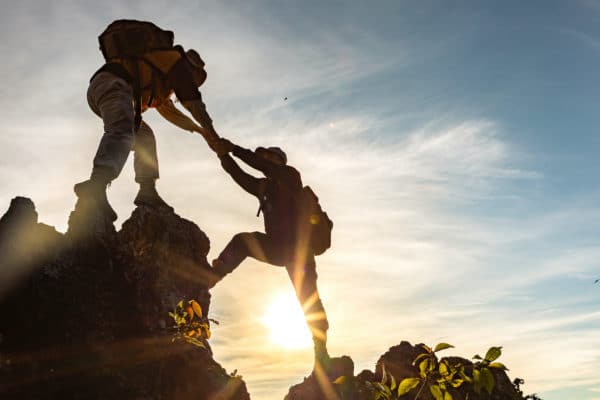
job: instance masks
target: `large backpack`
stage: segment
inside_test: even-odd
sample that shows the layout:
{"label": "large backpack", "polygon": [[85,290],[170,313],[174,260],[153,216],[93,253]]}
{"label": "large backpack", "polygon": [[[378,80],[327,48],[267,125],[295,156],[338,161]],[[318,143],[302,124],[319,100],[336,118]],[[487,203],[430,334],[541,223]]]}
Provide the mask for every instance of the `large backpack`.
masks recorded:
{"label": "large backpack", "polygon": [[319,199],[309,186],[305,186],[302,190],[300,196],[300,215],[299,228],[308,234],[308,240],[312,250],[315,255],[320,255],[330,248],[331,244],[331,235],[333,223],[319,203]]}
{"label": "large backpack", "polygon": [[[151,22],[121,19],[111,23],[98,38],[101,51],[107,63],[97,73],[106,70],[128,81],[132,85],[135,105],[135,130],[139,128],[141,121],[141,100],[140,71],[139,60],[151,67],[153,80],[158,75],[164,76],[166,72],[162,70],[148,60],[146,55],[172,50],[176,50],[183,54],[182,46],[174,46],[174,35],[172,31],[163,30]],[[114,62],[119,59],[129,66],[128,71]]]}
{"label": "large backpack", "polygon": [[[321,255],[331,247],[331,235],[333,223],[321,206],[318,198],[312,189],[308,186],[304,186],[300,192],[287,191],[290,196],[290,200],[296,202],[296,208],[297,234],[296,239],[301,247],[308,246],[315,255]],[[263,208],[264,204],[266,186],[264,184],[259,187],[259,196],[260,205],[256,216],[259,216]]]}
{"label": "large backpack", "polygon": [[149,52],[164,50],[170,50],[174,48],[174,35],[172,31],[163,30],[151,22],[123,19],[112,22],[99,37],[100,48],[106,61],[110,61],[115,59],[140,58],[145,54]]}

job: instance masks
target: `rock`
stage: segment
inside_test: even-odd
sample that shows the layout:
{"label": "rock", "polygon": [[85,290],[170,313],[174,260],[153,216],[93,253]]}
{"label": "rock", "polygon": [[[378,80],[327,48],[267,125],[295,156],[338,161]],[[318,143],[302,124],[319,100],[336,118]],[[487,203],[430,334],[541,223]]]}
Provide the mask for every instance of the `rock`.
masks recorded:
{"label": "rock", "polygon": [[[174,339],[173,322],[169,314],[180,300],[196,300],[200,305],[206,323],[210,304],[207,282],[213,279],[206,257],[210,247],[209,239],[194,223],[179,216],[169,209],[136,208],[119,231],[90,204],[78,202],[69,219],[69,230],[64,236],[51,227],[40,223],[33,201],[17,196],[0,222],[0,399],[73,399],[90,400],[109,399],[246,400],[250,398],[244,382],[238,377],[232,376],[215,361],[207,341],[200,347]],[[424,348],[404,341],[380,356],[374,371],[364,370],[355,377],[353,360],[347,356],[332,358],[330,363],[316,367],[313,374],[289,389],[286,400],[372,400],[375,396],[373,383],[382,381],[384,368],[399,384],[404,378],[419,377],[419,369],[411,364]],[[453,399],[520,400],[526,398],[513,386],[503,369],[491,369],[495,384],[490,396],[477,396],[470,384],[450,389]],[[457,357],[445,357],[450,364],[462,363],[468,376],[472,376],[475,365],[471,361]],[[426,389],[419,392],[419,400],[433,400],[432,394]],[[399,399],[414,399],[420,386]]]}
{"label": "rock", "polygon": [[329,364],[324,366],[316,365],[312,374],[301,383],[291,387],[284,400],[330,400],[339,398],[332,383],[339,377],[352,377],[354,374],[354,364],[351,358],[346,355],[341,357],[332,357]]}
{"label": "rock", "polygon": [[[366,369],[355,377],[352,372],[353,369],[345,368],[325,378],[317,379],[313,374],[301,383],[291,387],[285,400],[372,400],[377,397],[375,386],[382,382],[384,366],[387,374],[392,376],[397,384],[408,378],[420,377],[418,368],[412,365],[414,359],[423,352],[422,345],[413,345],[403,340],[399,345],[393,347],[380,357],[373,372]],[[448,385],[453,400],[475,400],[479,399],[492,400],[524,400],[522,394],[516,390],[503,370],[491,368],[495,383],[492,393],[488,396],[487,392],[481,395],[476,394],[471,384],[464,384],[458,388],[453,388]],[[394,395],[390,399],[407,400],[412,400],[418,397],[419,400],[436,400],[430,391],[420,385],[401,397]],[[461,364],[465,366],[465,371],[468,376],[472,376],[474,364],[470,361],[459,357],[446,357],[439,361],[447,360],[450,365]],[[345,378],[336,380],[334,376],[339,374]],[[390,385],[389,377],[386,385]]]}
{"label": "rock", "polygon": [[60,254],[63,236],[50,226],[38,222],[38,216],[33,203],[29,198],[17,197],[11,201],[8,211],[0,219],[0,297],[7,294],[9,289],[22,284],[33,268],[50,263]]}
{"label": "rock", "polygon": [[50,227],[38,223],[35,208],[29,199],[16,198],[0,221],[1,277],[17,274],[19,279],[2,280],[3,290],[0,294],[0,398],[5,399],[195,399],[250,399],[244,383],[240,378],[230,376],[213,358],[209,347],[203,348],[179,341],[173,342],[172,320],[168,314],[180,300],[196,299],[207,317],[211,297],[204,282],[210,270],[206,258],[210,245],[208,238],[195,224],[178,216],[172,211],[138,207],[118,233],[108,220],[88,218],[90,210],[79,203],[71,215],[67,234],[62,235]]}
{"label": "rock", "polygon": [[105,239],[112,238],[116,233],[113,222],[99,206],[95,200],[91,198],[82,197],[77,200],[74,210],[70,214],[68,221],[68,227],[67,236],[70,236],[72,241],[85,241],[95,237],[97,239]]}
{"label": "rock", "polygon": [[[390,348],[385,354],[381,356],[376,365],[375,376],[375,381],[381,381],[382,375],[383,365],[385,365],[385,370],[393,376],[397,382],[401,382],[404,378],[419,377],[419,369],[412,364],[416,357],[423,352],[422,344],[412,346],[409,342],[403,341],[397,346]],[[505,372],[499,369],[490,369],[494,377],[494,388],[490,396],[485,397],[486,400],[504,400],[521,399]],[[472,385],[465,384],[457,388],[449,387],[449,391],[454,400],[459,400],[476,399],[480,398],[473,389]],[[472,376],[474,364],[469,360],[459,357],[442,357],[439,362],[446,360],[450,365],[464,365],[467,376]],[[418,397],[423,400],[436,400],[428,390],[423,390]],[[400,399],[412,399],[418,391],[419,387],[417,387]]]}

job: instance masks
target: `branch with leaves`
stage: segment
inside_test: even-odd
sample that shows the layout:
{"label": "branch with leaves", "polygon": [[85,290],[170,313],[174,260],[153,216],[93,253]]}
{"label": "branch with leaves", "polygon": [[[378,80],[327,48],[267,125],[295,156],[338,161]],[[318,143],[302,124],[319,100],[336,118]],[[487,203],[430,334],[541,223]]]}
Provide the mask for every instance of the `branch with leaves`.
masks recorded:
{"label": "branch with leaves", "polygon": [[[203,312],[199,303],[195,300],[190,300],[186,302],[182,299],[169,314],[175,324],[172,327],[174,331],[172,341],[174,342],[180,340],[191,344],[197,347],[207,349],[207,341],[210,337],[211,333],[208,319],[203,317]],[[213,322],[218,324],[218,321],[210,320]]]}
{"label": "branch with leaves", "polygon": [[[426,345],[420,345],[423,351],[411,362],[419,371],[419,376],[406,378],[397,383],[394,377],[386,369],[384,364],[382,368],[382,382],[365,382],[366,387],[372,394],[372,400],[392,400],[407,399],[410,392],[416,390],[416,395],[410,400],[417,400],[421,398],[424,390],[428,390],[436,400],[454,400],[450,389],[457,389],[466,384],[471,385],[478,397],[483,396],[484,390],[490,396],[496,384],[491,369],[498,369],[507,370],[503,363],[495,361],[501,356],[501,347],[491,347],[484,357],[477,355],[473,357],[474,361],[467,372],[467,366],[459,362],[451,364],[447,359],[438,360],[437,353],[455,346],[447,343],[439,343],[433,349]],[[348,380],[344,378],[333,382],[339,384]]]}

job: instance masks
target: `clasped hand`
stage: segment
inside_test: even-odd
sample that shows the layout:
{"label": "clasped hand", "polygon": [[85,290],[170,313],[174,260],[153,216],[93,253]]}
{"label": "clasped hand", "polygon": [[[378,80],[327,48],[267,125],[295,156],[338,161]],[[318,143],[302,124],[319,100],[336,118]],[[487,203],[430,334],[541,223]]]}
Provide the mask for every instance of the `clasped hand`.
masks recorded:
{"label": "clasped hand", "polygon": [[234,147],[233,143],[227,139],[223,138],[219,138],[218,140],[214,142],[211,146],[211,149],[220,157],[232,151]]}

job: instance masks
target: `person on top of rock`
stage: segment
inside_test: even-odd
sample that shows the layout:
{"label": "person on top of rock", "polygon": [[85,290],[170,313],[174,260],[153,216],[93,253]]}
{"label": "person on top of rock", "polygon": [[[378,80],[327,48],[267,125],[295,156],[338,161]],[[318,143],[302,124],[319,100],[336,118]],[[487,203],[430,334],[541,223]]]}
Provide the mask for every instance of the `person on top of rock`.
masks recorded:
{"label": "person on top of rock", "polygon": [[[299,219],[300,212],[298,199],[303,189],[300,173],[287,163],[287,155],[278,147],[258,147],[254,152],[236,145],[225,139],[221,139],[215,147],[224,170],[245,190],[259,199],[260,204],[259,213],[263,211],[265,232],[245,232],[236,234],[221,253],[212,263],[214,276],[208,287],[212,287],[226,275],[234,270],[248,256],[269,264],[285,267],[293,285],[313,338],[315,353],[315,364],[328,365],[330,360],[326,345],[329,325],[325,311],[317,289],[317,278],[315,256],[309,244],[300,238]],[[257,178],[243,171],[229,154],[231,153],[248,165],[262,172],[265,178]]]}
{"label": "person on top of rock", "polygon": [[[157,208],[165,207],[171,209],[156,191],[155,182],[159,177],[156,143],[152,128],[141,119],[141,113],[153,107],[166,119],[183,130],[200,132],[211,147],[219,139],[198,89],[207,77],[203,60],[195,50],[184,51],[180,45],[173,46],[173,34],[169,31],[164,31],[152,23],[132,20],[119,20],[112,23],[99,38],[102,52],[107,62],[92,76],[87,93],[88,104],[92,111],[103,119],[104,133],[93,161],[93,167],[90,179],[75,185],[74,190],[78,197],[93,199],[101,211],[113,222],[118,217],[106,199],[106,188],[120,173],[131,150],[134,150],[135,181],[141,186],[134,201],[135,205],[145,205]],[[176,108],[171,98],[173,93],[201,126],[197,124]]]}

